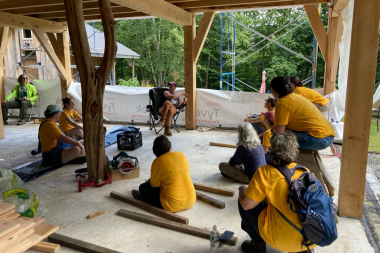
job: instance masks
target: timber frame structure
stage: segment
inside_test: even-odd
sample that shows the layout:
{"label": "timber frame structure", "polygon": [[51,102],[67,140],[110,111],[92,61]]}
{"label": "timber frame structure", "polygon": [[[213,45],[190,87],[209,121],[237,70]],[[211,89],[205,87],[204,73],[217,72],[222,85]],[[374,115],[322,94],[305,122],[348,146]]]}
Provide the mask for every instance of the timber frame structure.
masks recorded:
{"label": "timber frame structure", "polygon": [[[105,131],[102,120],[102,108],[105,80],[112,68],[110,63],[114,61],[116,49],[115,30],[115,19],[136,17],[155,16],[184,26],[185,91],[190,93],[186,110],[185,123],[186,129],[196,129],[196,63],[202,48],[216,11],[242,11],[268,7],[281,7],[304,6],[306,12],[326,63],[324,91],[326,95],[335,89],[335,84],[339,59],[339,52],[338,48],[343,28],[340,12],[348,5],[349,0],[97,0],[13,0],[0,2],[0,99],[4,100],[4,53],[8,35],[9,27],[29,29],[33,31],[58,70],[61,81],[62,96],[66,96],[70,80],[70,56],[68,38],[68,32],[70,32],[74,56],[81,78],[82,83],[84,128],[89,177],[95,180],[104,179],[105,158],[104,139]],[[364,197],[372,102],[376,69],[379,36],[380,0],[368,0],[364,3],[356,0],[354,4],[353,24],[348,78],[342,161],[339,192],[339,215],[357,218],[362,218]],[[88,43],[84,26],[84,21],[102,20],[105,33],[106,46],[103,62],[97,71],[91,62]],[[324,28],[316,6],[320,3],[330,3],[330,13],[328,31]],[[195,13],[204,13],[198,28],[196,30]],[[5,138],[3,120],[0,118],[0,138]],[[51,44],[47,42],[44,33],[50,38]]]}

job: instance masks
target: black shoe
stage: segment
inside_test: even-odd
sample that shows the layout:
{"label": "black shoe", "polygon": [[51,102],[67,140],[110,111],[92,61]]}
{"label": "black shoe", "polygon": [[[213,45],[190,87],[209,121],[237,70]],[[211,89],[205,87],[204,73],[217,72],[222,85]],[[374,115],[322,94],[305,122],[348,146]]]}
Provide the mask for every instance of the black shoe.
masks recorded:
{"label": "black shoe", "polygon": [[8,125],[8,122],[6,121],[3,122],[4,125]]}
{"label": "black shoe", "polygon": [[252,240],[251,241],[247,240],[242,243],[241,248],[244,253],[266,253],[266,243],[264,242],[256,242]]}
{"label": "black shoe", "polygon": [[75,159],[68,162],[67,164],[82,164],[86,163],[86,157],[84,156],[82,157],[80,157]]}

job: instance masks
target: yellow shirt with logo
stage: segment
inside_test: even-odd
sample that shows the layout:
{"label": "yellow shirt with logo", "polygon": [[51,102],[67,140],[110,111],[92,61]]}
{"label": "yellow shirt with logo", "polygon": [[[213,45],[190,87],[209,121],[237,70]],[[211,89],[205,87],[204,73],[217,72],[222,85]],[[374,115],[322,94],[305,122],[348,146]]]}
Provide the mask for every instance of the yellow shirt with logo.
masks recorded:
{"label": "yellow shirt with logo", "polygon": [[58,141],[57,137],[64,134],[58,127],[56,123],[49,119],[44,118],[41,122],[41,125],[39,133],[39,138],[41,145],[41,152],[43,153],[47,152],[56,147]]}
{"label": "yellow shirt with logo", "polygon": [[294,91],[294,93],[302,96],[306,98],[312,102],[312,103],[317,104],[322,106],[326,105],[329,101],[330,100],[326,98],[320,94],[316,91],[312,89],[305,87],[296,87]]}
{"label": "yellow shirt with logo", "polygon": [[271,147],[270,140],[272,136],[272,129],[268,129],[268,130],[264,132],[262,146],[266,146]]}
{"label": "yellow shirt with logo", "polygon": [[60,127],[64,132],[65,133],[70,130],[74,128],[74,126],[73,126],[66,121],[66,118],[70,118],[74,123],[75,121],[75,119],[79,119],[80,117],[80,115],[73,109],[70,110],[72,111],[68,111],[66,108],[62,110],[64,111],[60,113],[59,124]]}
{"label": "yellow shirt with logo", "polygon": [[[259,168],[255,173],[244,194],[251,199],[258,202],[262,202],[265,198],[268,205],[260,214],[258,221],[258,226],[260,234],[263,240],[272,247],[278,250],[286,252],[298,252],[307,249],[304,246],[301,250],[301,243],[303,239],[302,235],[296,230],[286,221],[279,214],[275,207],[279,210],[291,221],[298,227],[302,228],[297,214],[290,210],[289,204],[287,202],[287,196],[289,192],[289,185],[284,176],[275,168],[270,165],[266,165]],[[303,171],[304,170],[297,170],[293,176],[291,180],[299,178]],[[287,168],[291,169],[295,167],[296,163],[287,164]],[[316,247],[316,244],[309,247],[312,248]]]}
{"label": "yellow shirt with logo", "polygon": [[188,160],[183,153],[176,151],[162,155],[154,160],[151,169],[151,174],[150,183],[156,187],[160,187],[160,201],[164,209],[171,212],[178,212],[192,207],[196,200],[195,189],[190,177]]}
{"label": "yellow shirt with logo", "polygon": [[304,131],[308,134],[317,138],[324,138],[330,136],[335,136],[334,130],[332,126],[319,110],[316,106],[307,99],[301,96],[294,93],[291,93],[279,99],[276,104],[276,109],[274,125],[276,126],[281,125],[286,125],[286,128],[295,131]]}

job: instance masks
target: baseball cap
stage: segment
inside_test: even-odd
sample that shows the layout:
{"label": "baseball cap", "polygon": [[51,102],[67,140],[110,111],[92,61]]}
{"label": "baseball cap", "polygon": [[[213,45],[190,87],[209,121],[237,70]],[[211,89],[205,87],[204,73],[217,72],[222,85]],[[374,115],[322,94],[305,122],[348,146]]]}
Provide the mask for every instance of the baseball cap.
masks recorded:
{"label": "baseball cap", "polygon": [[271,122],[274,123],[274,114],[275,116],[274,111],[268,111],[264,113],[261,114],[266,116],[265,117]]}
{"label": "baseball cap", "polygon": [[50,114],[53,113],[60,111],[62,112],[63,110],[60,109],[58,105],[48,105],[46,111],[46,113]]}
{"label": "baseball cap", "polygon": [[172,85],[176,87],[177,87],[177,84],[173,81],[172,81],[168,83],[168,85]]}

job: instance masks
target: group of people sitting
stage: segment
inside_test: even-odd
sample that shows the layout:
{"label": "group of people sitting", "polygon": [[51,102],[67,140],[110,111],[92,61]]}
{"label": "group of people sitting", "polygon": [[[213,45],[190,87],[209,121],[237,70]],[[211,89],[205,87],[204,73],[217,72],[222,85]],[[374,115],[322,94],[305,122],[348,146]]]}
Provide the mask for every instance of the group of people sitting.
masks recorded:
{"label": "group of people sitting", "polygon": [[[271,87],[273,98],[266,98],[264,106],[267,110],[259,115],[255,114],[244,119],[245,122],[238,126],[238,146],[233,156],[228,163],[220,163],[219,168],[223,176],[234,179],[248,185],[239,187],[239,195],[238,208],[242,221],[240,227],[250,235],[251,240],[244,241],[241,247],[244,253],[266,253],[266,243],[276,249],[288,252],[306,252],[307,248],[302,245],[303,236],[280,215],[279,211],[298,227],[302,228],[301,223],[296,213],[290,210],[287,200],[289,185],[285,178],[275,167],[284,165],[291,169],[297,165],[298,149],[306,149],[319,150],[327,148],[332,142],[334,137],[334,131],[331,125],[320,112],[329,108],[329,101],[313,90],[304,87],[297,76],[290,77],[276,77],[271,80]],[[145,201],[155,206],[171,212],[177,212],[190,208],[195,203],[196,197],[194,186],[191,181],[188,161],[183,153],[171,150],[171,142],[164,136],[158,136],[153,143],[153,152],[157,158],[153,161],[150,180],[140,185],[138,190],[133,190],[132,194],[134,198]],[[299,178],[303,171],[297,169],[291,180]],[[312,244],[309,249],[317,246]]]}

